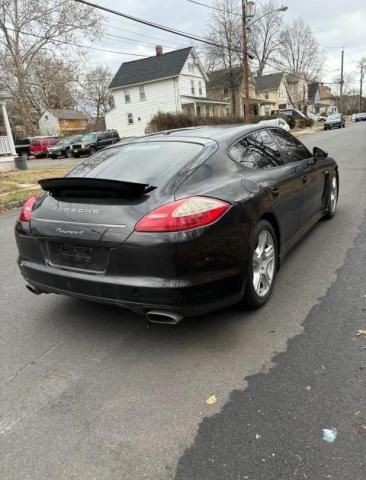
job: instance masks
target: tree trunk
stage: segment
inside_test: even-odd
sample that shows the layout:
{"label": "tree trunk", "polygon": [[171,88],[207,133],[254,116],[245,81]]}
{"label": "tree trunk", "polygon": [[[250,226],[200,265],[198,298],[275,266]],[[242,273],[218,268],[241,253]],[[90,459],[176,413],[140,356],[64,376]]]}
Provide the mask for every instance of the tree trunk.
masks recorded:
{"label": "tree trunk", "polygon": [[35,130],[33,122],[31,106],[27,96],[25,76],[26,75],[23,69],[17,64],[17,80],[19,108],[22,121],[26,134],[30,136],[35,134]]}

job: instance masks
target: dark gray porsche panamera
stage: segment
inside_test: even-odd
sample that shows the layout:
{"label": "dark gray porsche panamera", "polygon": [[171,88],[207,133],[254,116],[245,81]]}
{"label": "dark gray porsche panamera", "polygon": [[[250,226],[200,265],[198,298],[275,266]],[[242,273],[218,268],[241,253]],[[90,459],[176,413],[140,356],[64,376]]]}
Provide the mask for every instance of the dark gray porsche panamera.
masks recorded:
{"label": "dark gray porsche panamera", "polygon": [[185,316],[199,315],[242,301],[252,307],[261,307],[270,297],[277,272],[288,251],[321,218],[332,218],[336,211],[339,181],[337,163],[320,149],[315,147],[312,153],[292,135],[281,129],[249,125],[188,128],[142,137],[112,146],[88,158],[62,178],[40,180],[43,193],[26,201],[16,222],[16,237],[19,253],[19,267],[29,289],[35,293],[58,293],[121,306],[146,315],[150,321],[176,323]]}

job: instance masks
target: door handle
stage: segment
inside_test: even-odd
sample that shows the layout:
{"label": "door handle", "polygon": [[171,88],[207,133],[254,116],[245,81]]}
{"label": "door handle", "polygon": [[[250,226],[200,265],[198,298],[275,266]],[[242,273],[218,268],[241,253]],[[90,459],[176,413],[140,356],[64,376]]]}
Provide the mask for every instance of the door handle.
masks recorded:
{"label": "door handle", "polygon": [[274,197],[278,197],[280,193],[279,189],[277,188],[272,188],[270,189],[272,194]]}
{"label": "door handle", "polygon": [[302,181],[304,184],[307,183],[307,175],[303,175],[302,177]]}

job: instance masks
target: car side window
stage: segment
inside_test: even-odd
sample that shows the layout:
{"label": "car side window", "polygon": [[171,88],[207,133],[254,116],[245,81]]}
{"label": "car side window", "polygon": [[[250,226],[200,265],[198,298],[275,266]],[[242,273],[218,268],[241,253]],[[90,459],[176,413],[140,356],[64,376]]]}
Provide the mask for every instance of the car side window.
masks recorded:
{"label": "car side window", "polygon": [[282,130],[272,130],[271,132],[278,144],[284,156],[286,163],[292,163],[311,158],[311,154],[307,148],[298,140],[286,131]]}
{"label": "car side window", "polygon": [[231,147],[229,153],[234,160],[240,164],[248,168],[266,169],[275,167],[283,163],[279,149],[273,139],[266,130],[260,130],[245,137]]}

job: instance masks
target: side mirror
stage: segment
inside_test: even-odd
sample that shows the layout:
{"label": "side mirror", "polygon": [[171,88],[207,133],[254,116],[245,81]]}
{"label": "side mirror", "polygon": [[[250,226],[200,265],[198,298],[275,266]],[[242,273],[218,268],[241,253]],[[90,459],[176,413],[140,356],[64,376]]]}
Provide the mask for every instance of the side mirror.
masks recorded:
{"label": "side mirror", "polygon": [[314,147],[313,150],[313,158],[316,160],[323,159],[328,157],[328,153],[323,150],[322,149],[318,147]]}

